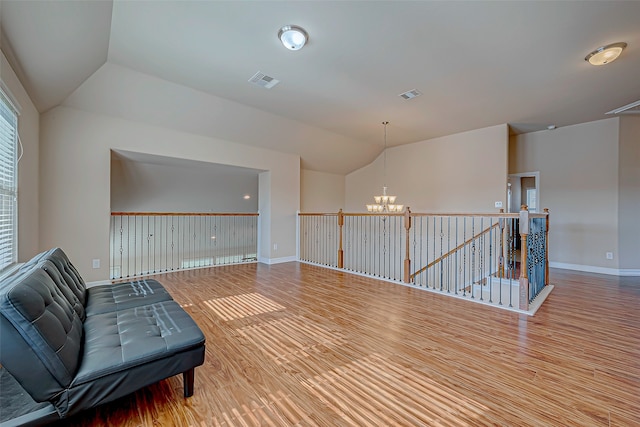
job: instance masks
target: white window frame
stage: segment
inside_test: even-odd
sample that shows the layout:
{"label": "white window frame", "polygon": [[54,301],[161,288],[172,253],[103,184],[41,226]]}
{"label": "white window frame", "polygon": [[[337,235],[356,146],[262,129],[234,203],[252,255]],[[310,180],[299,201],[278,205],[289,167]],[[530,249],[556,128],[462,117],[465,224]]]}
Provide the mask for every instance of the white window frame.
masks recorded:
{"label": "white window frame", "polygon": [[0,91],[0,272],[5,271],[17,262],[18,252],[18,196],[17,192],[18,176],[18,147],[19,143],[18,132],[18,118],[19,112],[11,98],[3,88],[5,84],[0,84]]}

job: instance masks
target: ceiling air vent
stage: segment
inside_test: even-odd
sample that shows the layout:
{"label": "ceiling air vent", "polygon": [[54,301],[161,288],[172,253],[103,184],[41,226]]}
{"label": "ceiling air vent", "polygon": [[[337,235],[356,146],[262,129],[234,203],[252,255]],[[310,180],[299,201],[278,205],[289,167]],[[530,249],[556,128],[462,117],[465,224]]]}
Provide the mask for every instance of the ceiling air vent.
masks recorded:
{"label": "ceiling air vent", "polygon": [[265,88],[270,89],[280,82],[280,81],[263,73],[259,71],[251,77],[248,81],[249,82],[258,86],[264,87]]}
{"label": "ceiling air vent", "polygon": [[626,105],[610,111],[605,114],[640,114],[640,100],[627,105]]}
{"label": "ceiling air vent", "polygon": [[418,96],[422,95],[422,93],[415,89],[414,89],[401,94],[399,96],[406,100],[412,99]]}

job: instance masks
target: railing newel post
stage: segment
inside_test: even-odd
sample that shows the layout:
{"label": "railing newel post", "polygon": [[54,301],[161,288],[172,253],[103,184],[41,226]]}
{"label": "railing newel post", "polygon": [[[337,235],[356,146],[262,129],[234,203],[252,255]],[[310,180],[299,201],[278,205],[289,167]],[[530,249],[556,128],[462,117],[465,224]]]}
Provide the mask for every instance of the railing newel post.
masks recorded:
{"label": "railing newel post", "polygon": [[550,223],[549,208],[544,208],[543,210],[546,214],[545,237],[545,280],[544,284],[545,286],[549,284],[549,229]]}
{"label": "railing newel post", "polygon": [[405,237],[405,250],[404,271],[403,278],[405,283],[410,283],[410,270],[411,266],[410,253],[410,244],[409,240],[411,224],[411,212],[409,207],[407,205],[404,215]]}
{"label": "railing newel post", "polygon": [[504,278],[504,245],[504,237],[505,219],[502,215],[504,214],[504,209],[500,208],[499,212],[500,214],[499,218],[500,238],[500,245],[498,274],[498,278]]}
{"label": "railing newel post", "polygon": [[522,205],[520,211],[519,228],[521,239],[521,258],[519,284],[519,309],[526,311],[528,310],[529,300],[529,284],[527,266],[527,239],[529,232],[529,213],[527,205]]}
{"label": "railing newel post", "polygon": [[343,239],[343,232],[344,218],[344,214],[341,208],[338,213],[339,238],[338,261],[338,268],[343,270],[344,266],[344,262]]}

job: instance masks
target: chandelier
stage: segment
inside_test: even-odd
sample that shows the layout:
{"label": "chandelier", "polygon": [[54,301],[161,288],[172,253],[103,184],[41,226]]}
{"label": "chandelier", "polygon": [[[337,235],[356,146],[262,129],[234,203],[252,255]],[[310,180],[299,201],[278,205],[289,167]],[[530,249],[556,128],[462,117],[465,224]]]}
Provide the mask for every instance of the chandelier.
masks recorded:
{"label": "chandelier", "polygon": [[387,195],[387,187],[384,183],[386,180],[386,159],[387,155],[386,151],[387,145],[387,126],[390,122],[386,121],[381,123],[384,125],[384,140],[383,163],[384,161],[383,170],[383,193],[374,197],[375,204],[367,204],[366,207],[368,212],[377,213],[394,213],[403,211],[404,205],[400,204],[395,204],[396,196]]}

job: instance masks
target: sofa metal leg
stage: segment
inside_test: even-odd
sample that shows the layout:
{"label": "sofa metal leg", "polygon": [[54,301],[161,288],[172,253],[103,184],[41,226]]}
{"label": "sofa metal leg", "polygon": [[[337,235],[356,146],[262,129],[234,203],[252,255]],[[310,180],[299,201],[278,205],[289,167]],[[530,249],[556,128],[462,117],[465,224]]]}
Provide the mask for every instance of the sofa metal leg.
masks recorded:
{"label": "sofa metal leg", "polygon": [[194,379],[195,367],[183,372],[184,396],[185,398],[190,397],[193,395],[194,391]]}

